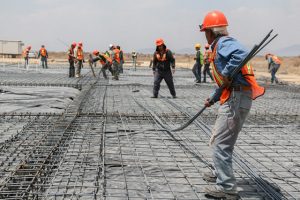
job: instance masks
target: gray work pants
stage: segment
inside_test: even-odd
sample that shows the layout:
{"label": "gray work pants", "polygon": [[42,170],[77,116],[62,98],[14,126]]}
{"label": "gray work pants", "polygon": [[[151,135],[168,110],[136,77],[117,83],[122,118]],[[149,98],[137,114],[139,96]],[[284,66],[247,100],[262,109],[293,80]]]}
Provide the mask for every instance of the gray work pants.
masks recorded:
{"label": "gray work pants", "polygon": [[81,69],[83,64],[83,61],[82,60],[78,60],[76,64],[76,77],[80,77],[81,73]]}
{"label": "gray work pants", "polygon": [[113,71],[111,65],[108,63],[104,63],[106,64],[102,65],[102,67],[99,73],[102,72],[104,78],[107,79],[108,79],[106,72],[106,70],[109,70],[113,76]]}
{"label": "gray work pants", "polygon": [[213,154],[213,159],[215,170],[215,174],[217,175],[217,179],[216,183],[218,189],[225,191],[232,192],[236,192],[236,180],[233,173],[232,162],[232,156],[235,144],[239,133],[243,125],[251,107],[252,103],[251,95],[251,91],[233,91],[229,100],[219,107],[218,114],[212,133],[215,137],[213,144],[212,142]]}
{"label": "gray work pants", "polygon": [[202,65],[200,63],[196,62],[193,67],[192,70],[193,73],[197,81],[201,82],[201,71]]}
{"label": "gray work pants", "polygon": [[119,66],[120,64],[118,62],[114,61],[112,65],[113,73],[113,77],[115,80],[119,80]]}
{"label": "gray work pants", "polygon": [[205,84],[206,80],[206,74],[208,74],[212,81],[213,83],[214,81],[214,80],[210,71],[210,63],[208,63],[204,65],[203,74],[203,81]]}

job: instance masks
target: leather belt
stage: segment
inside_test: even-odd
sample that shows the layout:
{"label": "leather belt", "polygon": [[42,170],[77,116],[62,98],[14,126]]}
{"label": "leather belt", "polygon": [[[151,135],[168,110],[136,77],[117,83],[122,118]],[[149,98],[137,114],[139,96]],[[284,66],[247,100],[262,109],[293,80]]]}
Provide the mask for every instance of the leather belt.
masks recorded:
{"label": "leather belt", "polygon": [[234,91],[246,91],[251,90],[251,87],[250,86],[238,85],[234,85],[236,86],[232,86],[231,89]]}

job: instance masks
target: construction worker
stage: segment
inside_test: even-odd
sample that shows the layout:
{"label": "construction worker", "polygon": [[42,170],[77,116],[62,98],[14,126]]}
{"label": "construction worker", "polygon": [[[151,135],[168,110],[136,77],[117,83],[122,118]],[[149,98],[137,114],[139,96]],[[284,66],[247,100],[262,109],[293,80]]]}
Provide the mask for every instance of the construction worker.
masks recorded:
{"label": "construction worker", "polygon": [[154,52],[153,61],[153,68],[152,68],[154,76],[154,80],[153,95],[151,98],[157,98],[158,96],[161,81],[164,79],[166,83],[173,98],[176,98],[176,93],[173,80],[173,75],[171,75],[175,73],[175,60],[172,53],[169,49],[167,49],[163,39],[160,38],[156,40],[156,51]]}
{"label": "construction worker", "polygon": [[119,73],[123,73],[123,69],[124,59],[124,55],[123,51],[120,47],[120,46],[115,47],[120,51],[120,62],[119,69]]}
{"label": "construction worker", "polygon": [[206,83],[206,75],[207,73],[210,77],[213,83],[213,80],[214,82],[212,75],[210,71],[210,66],[212,53],[210,49],[209,48],[209,44],[206,44],[205,46],[204,61],[203,77],[203,82]]}
{"label": "construction worker", "polygon": [[137,54],[135,51],[132,51],[132,60],[134,69],[136,70]]}
{"label": "construction worker", "polygon": [[280,66],[282,62],[278,57],[270,53],[265,55],[265,58],[268,62],[268,70],[271,74],[271,83],[273,84],[275,79],[275,83],[278,84],[279,82],[276,76],[275,75],[280,67]]}
{"label": "construction worker", "polygon": [[[241,70],[233,79],[230,78],[233,72],[246,57],[248,52],[238,41],[233,38],[228,36],[227,28],[228,24],[226,17],[221,11],[211,11],[206,15],[200,28],[200,31],[204,32],[208,43],[212,49],[213,76],[219,87],[215,91],[215,95],[210,96],[205,102],[205,106],[209,107],[219,100],[221,105],[218,110],[218,116],[215,123],[210,141],[213,153],[214,170],[203,175],[203,179],[210,182],[215,182],[217,185],[211,185],[205,188],[206,196],[225,199],[238,199],[236,180],[233,173],[232,162],[232,157],[233,151],[238,135],[249,112],[252,104],[252,100],[264,94],[264,88],[259,86],[256,81],[254,76],[252,67],[247,64]],[[222,85],[226,87],[223,89],[219,88]]]}
{"label": "construction worker", "polygon": [[25,60],[24,64],[24,68],[28,68],[27,67],[29,64],[29,53],[31,49],[31,46],[27,46],[24,50],[23,52],[24,62]]}
{"label": "construction worker", "polygon": [[81,68],[83,67],[84,57],[83,46],[82,42],[79,42],[77,48],[75,52],[75,56],[76,68],[76,72],[75,77],[78,78],[81,76]]}
{"label": "construction worker", "polygon": [[73,42],[68,50],[68,56],[69,66],[70,64],[69,69],[69,76],[70,78],[75,77],[75,68],[74,64],[75,60],[75,56],[74,52],[76,47],[76,42]]}
{"label": "construction worker", "polygon": [[101,72],[102,72],[104,78],[107,79],[108,79],[106,72],[107,68],[111,73],[113,76],[113,71],[111,65],[112,67],[112,61],[110,57],[105,54],[99,54],[101,53],[97,50],[94,50],[93,53],[93,55],[97,57],[92,60],[93,63],[99,60],[102,65],[102,67],[100,71]]}
{"label": "construction worker", "polygon": [[39,49],[38,58],[42,57],[41,58],[42,67],[46,69],[48,68],[47,63],[48,54],[47,50],[46,50],[44,45],[42,45],[40,51]]}
{"label": "construction worker", "polygon": [[192,69],[192,71],[196,79],[195,82],[197,83],[201,83],[201,70],[203,63],[203,56],[200,50],[201,46],[198,42],[195,46],[196,54],[194,60],[196,61]]}
{"label": "construction worker", "polygon": [[112,60],[113,77],[113,80],[119,80],[119,70],[121,61],[120,60],[120,50],[118,49],[114,46],[113,46],[109,49],[111,50],[111,54],[110,56]]}

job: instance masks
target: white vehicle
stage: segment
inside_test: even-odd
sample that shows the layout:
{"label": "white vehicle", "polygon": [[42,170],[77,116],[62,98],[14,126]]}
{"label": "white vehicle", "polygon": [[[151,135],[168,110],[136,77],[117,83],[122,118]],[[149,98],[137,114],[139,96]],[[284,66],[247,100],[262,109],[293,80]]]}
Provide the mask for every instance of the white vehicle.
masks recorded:
{"label": "white vehicle", "polygon": [[31,58],[37,58],[37,54],[34,52],[29,52],[28,57]]}

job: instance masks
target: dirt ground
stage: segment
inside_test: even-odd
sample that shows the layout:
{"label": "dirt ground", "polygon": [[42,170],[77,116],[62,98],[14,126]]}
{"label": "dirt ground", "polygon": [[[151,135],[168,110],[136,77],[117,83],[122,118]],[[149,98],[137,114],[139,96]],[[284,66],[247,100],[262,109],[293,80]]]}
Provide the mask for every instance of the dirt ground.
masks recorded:
{"label": "dirt ground", "polygon": [[[283,62],[278,72],[277,71],[277,76],[280,82],[285,82],[289,83],[300,84],[300,55],[295,57],[280,57]],[[267,63],[263,56],[259,56],[252,59],[251,63],[255,70],[256,74],[260,78],[264,78],[269,81],[271,76],[267,69]],[[182,68],[192,68],[194,61],[194,55],[181,55],[177,54],[179,55],[175,55],[176,59],[176,66]],[[56,63],[67,63],[67,57],[65,52],[50,52],[48,61],[49,65]],[[149,66],[150,61],[153,55],[147,54],[138,54],[137,66]],[[9,63],[22,63],[24,59],[20,58],[11,59],[13,58],[2,59],[2,62]],[[130,64],[132,62],[131,58],[131,54],[125,53],[125,62]],[[37,64],[40,62],[36,59],[31,59],[31,63]],[[88,53],[86,53],[85,57],[88,58]]]}

